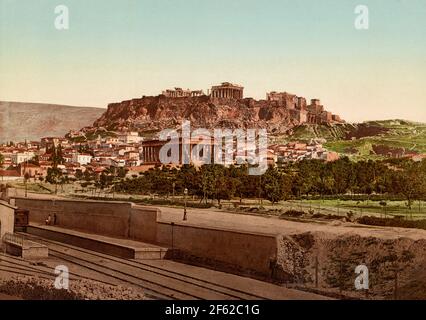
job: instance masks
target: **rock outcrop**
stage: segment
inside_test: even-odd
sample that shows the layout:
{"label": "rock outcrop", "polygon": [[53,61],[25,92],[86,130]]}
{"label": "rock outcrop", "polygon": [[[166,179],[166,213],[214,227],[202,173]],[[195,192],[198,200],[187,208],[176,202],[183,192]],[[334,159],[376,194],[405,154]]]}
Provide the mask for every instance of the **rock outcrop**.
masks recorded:
{"label": "rock outcrop", "polygon": [[213,129],[217,128],[228,129],[235,129],[262,128],[267,129],[269,133],[284,133],[289,129],[300,124],[300,120],[297,116],[297,110],[286,108],[273,101],[257,100],[250,98],[240,99],[212,98],[207,96],[172,98],[162,95],[153,97],[147,97],[109,104],[107,111],[94,123],[93,128],[104,128],[108,130],[123,131],[155,132],[165,129],[171,129],[179,127],[184,120],[190,120],[192,128],[200,128]]}

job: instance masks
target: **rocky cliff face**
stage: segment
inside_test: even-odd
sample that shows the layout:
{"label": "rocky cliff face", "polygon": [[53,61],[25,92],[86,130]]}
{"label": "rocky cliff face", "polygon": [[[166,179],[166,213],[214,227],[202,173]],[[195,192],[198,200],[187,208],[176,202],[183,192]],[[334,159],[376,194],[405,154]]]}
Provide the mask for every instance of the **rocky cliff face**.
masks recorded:
{"label": "rocky cliff face", "polygon": [[249,128],[264,128],[273,133],[283,133],[287,130],[299,124],[288,109],[276,105],[272,102],[264,101],[258,101],[249,98],[240,100],[232,99],[211,98],[207,96],[180,98],[169,98],[162,95],[154,97],[146,97],[110,104],[106,112],[92,125],[97,128],[104,128],[110,130],[133,130],[141,132],[152,132],[179,127],[184,120],[190,120],[192,128],[201,128],[212,129],[219,128],[226,129]]}

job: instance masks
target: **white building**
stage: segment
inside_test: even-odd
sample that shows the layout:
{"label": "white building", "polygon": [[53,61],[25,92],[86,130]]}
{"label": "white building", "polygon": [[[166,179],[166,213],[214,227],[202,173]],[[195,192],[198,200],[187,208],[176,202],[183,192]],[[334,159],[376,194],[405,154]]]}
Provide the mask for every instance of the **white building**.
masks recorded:
{"label": "white building", "polygon": [[118,138],[120,142],[127,143],[127,144],[132,143],[140,143],[143,139],[143,137],[140,137],[138,132],[124,132],[126,133],[122,133],[118,134]]}
{"label": "white building", "polygon": [[85,154],[75,153],[73,155],[73,159],[72,161],[80,164],[81,165],[86,165],[90,163],[93,157],[89,154]]}
{"label": "white building", "polygon": [[32,152],[24,152],[20,153],[16,153],[12,154],[12,162],[15,164],[20,164],[26,161],[28,161],[34,158],[35,156],[36,155]]}

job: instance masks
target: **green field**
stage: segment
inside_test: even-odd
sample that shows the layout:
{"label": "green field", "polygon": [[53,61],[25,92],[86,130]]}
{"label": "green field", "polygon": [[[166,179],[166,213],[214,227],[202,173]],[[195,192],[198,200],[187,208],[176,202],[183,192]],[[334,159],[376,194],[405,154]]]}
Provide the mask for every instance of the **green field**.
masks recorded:
{"label": "green field", "polygon": [[28,192],[45,194],[49,194],[53,193],[54,186],[48,184],[34,183],[30,183],[30,182],[26,184],[23,182],[14,182],[9,184],[15,188],[23,190],[27,189]]}
{"label": "green field", "polygon": [[403,216],[408,218],[419,219],[426,218],[426,201],[416,201],[412,203],[411,209],[409,209],[406,201],[387,201],[385,206],[381,205],[379,201],[357,201],[347,200],[343,201],[339,200],[304,200],[302,201],[296,201],[296,206],[300,203],[306,209],[308,206],[314,210],[329,210],[339,214],[345,214],[350,211],[358,215],[370,215],[382,217]]}
{"label": "green field", "polygon": [[387,147],[392,148],[404,148],[406,152],[426,153],[426,124],[400,120],[386,120],[382,121],[371,121],[359,124],[314,125],[302,125],[294,128],[292,135],[272,137],[274,143],[284,143],[295,140],[308,142],[312,139],[319,139],[324,141],[324,146],[328,149],[347,156],[353,160],[384,159],[383,155],[374,153],[373,146]]}
{"label": "green field", "polygon": [[[261,205],[267,210],[296,210],[300,211],[330,215],[338,215],[344,217],[351,211],[356,217],[366,216],[385,217],[392,218],[390,217],[401,216],[408,219],[426,219],[426,201],[416,201],[412,203],[411,211],[408,207],[406,201],[387,201],[386,206],[382,206],[379,201],[373,201],[331,200],[299,200],[283,201],[274,205],[264,200]],[[256,204],[254,201],[244,201],[244,204],[252,206]],[[224,203],[225,207],[227,204],[225,201]]]}

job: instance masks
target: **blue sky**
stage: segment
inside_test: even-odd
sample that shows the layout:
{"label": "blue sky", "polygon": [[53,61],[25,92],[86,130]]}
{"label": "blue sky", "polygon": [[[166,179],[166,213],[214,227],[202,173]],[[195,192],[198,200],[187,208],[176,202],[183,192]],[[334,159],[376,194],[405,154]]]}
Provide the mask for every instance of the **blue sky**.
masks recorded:
{"label": "blue sky", "polygon": [[[327,108],[351,121],[372,119],[401,118],[426,121],[426,0],[324,0],[320,1],[308,0],[289,1],[283,0],[214,0],[102,0],[0,0],[0,100],[42,102],[105,107],[108,103],[148,95],[158,94],[162,89],[178,86],[204,90],[222,81],[236,82],[245,86],[245,95],[263,99],[266,91],[277,90],[290,92],[309,98],[320,98]],[[61,4],[68,6],[70,11],[70,30],[59,31],[54,28],[54,8]],[[370,30],[359,31],[354,28],[355,7],[360,4],[367,5],[370,13]]]}

